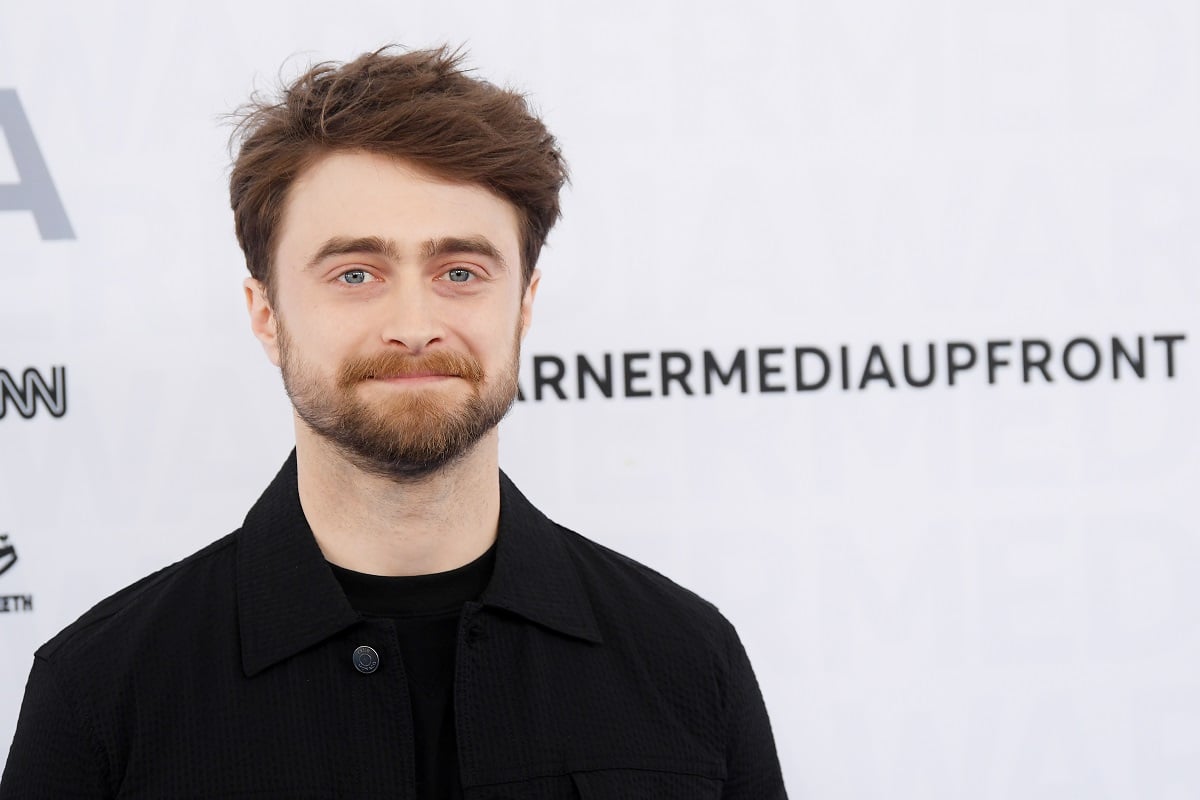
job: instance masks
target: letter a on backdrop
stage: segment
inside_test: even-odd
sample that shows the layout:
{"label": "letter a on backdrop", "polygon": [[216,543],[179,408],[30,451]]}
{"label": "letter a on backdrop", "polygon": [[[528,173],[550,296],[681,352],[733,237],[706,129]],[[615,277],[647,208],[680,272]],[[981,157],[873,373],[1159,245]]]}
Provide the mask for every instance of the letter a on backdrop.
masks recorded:
{"label": "letter a on backdrop", "polygon": [[19,177],[18,183],[0,184],[0,211],[13,211],[20,210],[33,212],[42,240],[74,239],[74,233],[15,89],[0,89],[0,124]]}

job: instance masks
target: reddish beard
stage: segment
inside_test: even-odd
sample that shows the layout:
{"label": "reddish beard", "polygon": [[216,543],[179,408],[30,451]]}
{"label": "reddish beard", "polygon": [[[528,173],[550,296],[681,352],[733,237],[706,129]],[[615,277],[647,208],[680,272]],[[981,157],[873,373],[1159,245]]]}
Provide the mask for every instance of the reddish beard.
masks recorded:
{"label": "reddish beard", "polygon": [[[309,428],[326,439],[361,470],[403,481],[422,478],[459,460],[506,415],[517,395],[518,334],[511,363],[490,381],[476,358],[456,351],[438,350],[415,356],[393,351],[344,361],[332,385],[322,379],[298,357],[281,321],[279,328],[281,367],[285,387],[298,414]],[[362,398],[363,384],[373,380],[418,375],[449,375],[449,381],[395,391],[384,388],[383,397],[370,400]],[[466,382],[468,391],[465,398],[457,379]]]}

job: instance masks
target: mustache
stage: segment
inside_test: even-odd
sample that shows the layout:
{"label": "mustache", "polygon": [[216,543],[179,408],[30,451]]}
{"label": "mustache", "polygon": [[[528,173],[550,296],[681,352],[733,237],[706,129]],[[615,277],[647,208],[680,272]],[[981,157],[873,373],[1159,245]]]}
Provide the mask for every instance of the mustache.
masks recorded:
{"label": "mustache", "polygon": [[478,360],[469,355],[447,350],[439,350],[415,356],[397,352],[382,353],[373,356],[356,358],[344,362],[339,371],[338,385],[343,388],[349,388],[363,381],[375,378],[387,378],[426,374],[445,375],[463,378],[473,385],[481,384],[484,379],[483,369]]}

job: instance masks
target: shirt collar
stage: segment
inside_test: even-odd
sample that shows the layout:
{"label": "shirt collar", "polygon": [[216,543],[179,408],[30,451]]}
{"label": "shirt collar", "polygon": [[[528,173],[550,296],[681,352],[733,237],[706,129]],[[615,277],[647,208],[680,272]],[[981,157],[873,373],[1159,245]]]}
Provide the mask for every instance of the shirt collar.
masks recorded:
{"label": "shirt collar", "polygon": [[[238,536],[236,586],[244,672],[249,677],[360,622],[361,617],[350,605],[319,548],[300,506],[297,484],[295,451],[250,511]],[[501,500],[495,568],[491,579],[480,600],[483,605],[502,608],[556,632],[594,642],[602,641],[589,599],[558,527],[536,509],[503,473],[499,473]]]}

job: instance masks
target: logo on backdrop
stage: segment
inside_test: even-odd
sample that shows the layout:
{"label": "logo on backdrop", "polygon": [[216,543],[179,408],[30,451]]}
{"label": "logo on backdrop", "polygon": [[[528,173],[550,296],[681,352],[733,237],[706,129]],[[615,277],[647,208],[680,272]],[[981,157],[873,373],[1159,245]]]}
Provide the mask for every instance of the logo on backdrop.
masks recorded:
{"label": "logo on backdrop", "polygon": [[8,534],[0,534],[0,575],[4,574],[16,563],[17,559],[16,551],[14,546],[8,543]]}
{"label": "logo on backdrop", "polygon": [[[19,613],[33,611],[33,595],[15,594],[10,595],[0,594],[0,614],[7,613]],[[18,561],[15,546],[9,542],[9,534],[0,534],[0,577],[8,572]]]}
{"label": "logo on backdrop", "polygon": [[11,406],[22,418],[31,419],[42,408],[53,417],[60,418],[67,413],[67,387],[65,366],[55,366],[49,369],[49,378],[37,369],[31,367],[24,370],[19,381],[13,372],[0,367],[0,419],[5,419]]}
{"label": "logo on backdrop", "polygon": [[42,240],[67,240],[75,238],[73,230],[34,133],[16,92],[12,89],[0,89],[0,127],[18,176],[18,183],[0,183],[0,211],[23,211],[32,212]]}
{"label": "logo on backdrop", "polygon": [[1121,337],[1076,337],[1062,343],[1043,338],[1007,338],[978,342],[964,341],[855,345],[739,348],[735,350],[608,352],[598,356],[534,354],[524,375],[532,377],[532,398],[521,385],[517,399],[524,401],[642,398],[726,394],[766,394],[927,389],[931,387],[1058,386],[1073,383],[1163,380],[1176,379],[1179,352],[1186,341],[1185,333],[1160,333]]}

